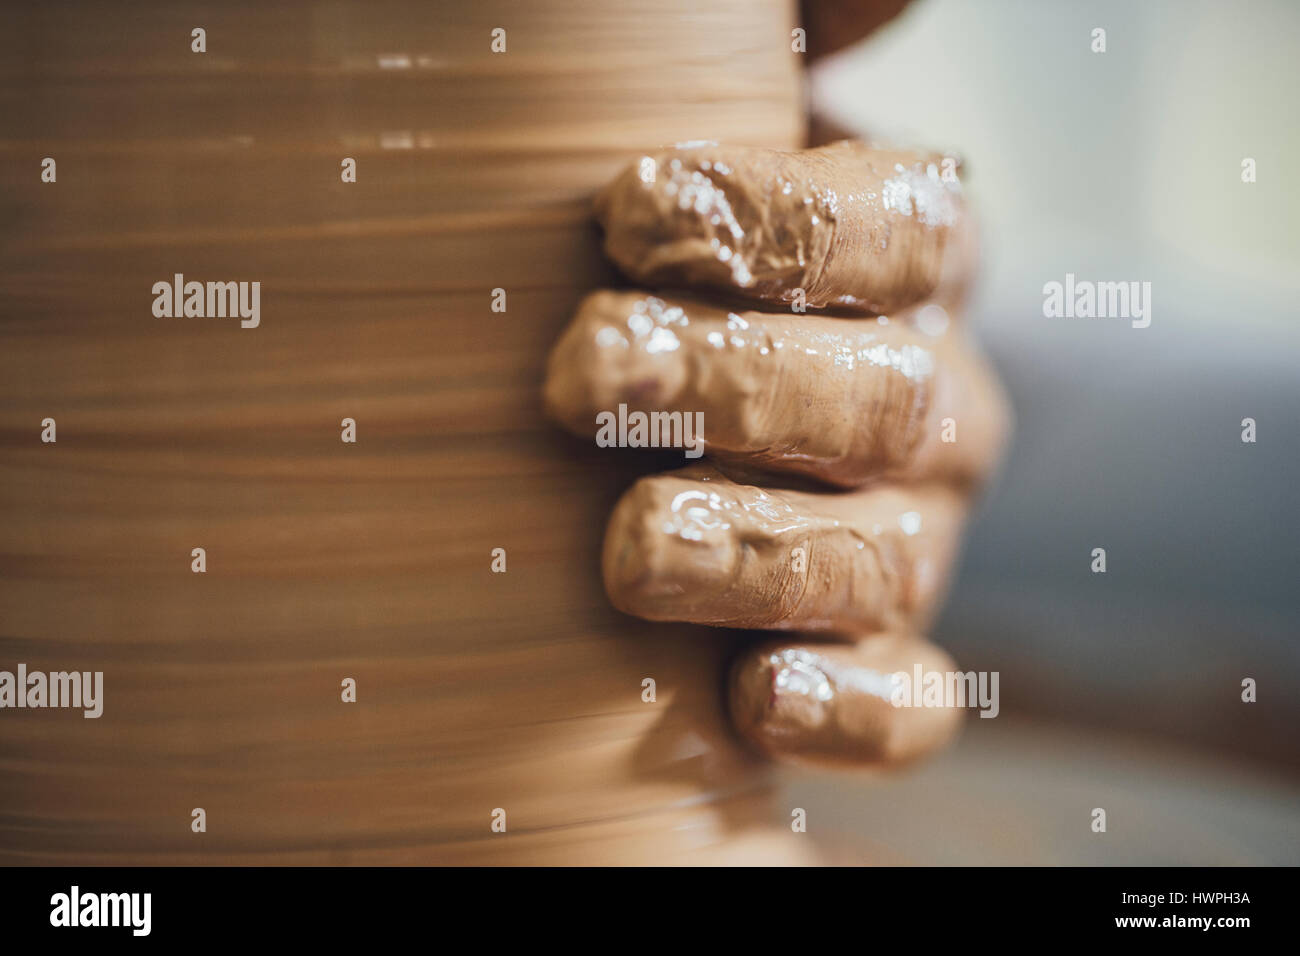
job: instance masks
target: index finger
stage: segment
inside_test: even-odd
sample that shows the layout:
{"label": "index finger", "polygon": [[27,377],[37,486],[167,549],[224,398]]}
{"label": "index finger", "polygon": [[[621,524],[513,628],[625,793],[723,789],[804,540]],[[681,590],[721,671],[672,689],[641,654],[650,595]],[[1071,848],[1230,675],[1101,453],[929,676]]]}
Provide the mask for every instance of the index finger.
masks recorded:
{"label": "index finger", "polygon": [[682,285],[782,307],[839,308],[884,315],[931,298],[943,303],[960,297],[973,269],[973,244],[955,166],[939,154],[878,149],[856,141],[843,141],[814,149],[786,152],[759,148],[695,144],[640,157],[598,195],[596,213],[605,230],[605,253],[631,278],[649,285]]}

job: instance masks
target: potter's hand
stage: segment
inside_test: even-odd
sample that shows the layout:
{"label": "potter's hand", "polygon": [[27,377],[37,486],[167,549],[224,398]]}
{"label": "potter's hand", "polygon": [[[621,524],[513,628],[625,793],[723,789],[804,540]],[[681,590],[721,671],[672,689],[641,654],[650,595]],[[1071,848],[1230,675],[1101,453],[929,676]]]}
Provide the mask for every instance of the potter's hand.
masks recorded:
{"label": "potter's hand", "polygon": [[730,678],[730,707],[738,730],[768,754],[823,762],[860,763],[904,761],[938,745],[954,732],[960,713],[945,708],[898,708],[891,705],[891,673],[955,669],[943,653],[918,639],[942,594],[971,491],[996,463],[1006,432],[1007,408],[994,376],[953,322],[974,265],[972,236],[956,182],[945,181],[939,157],[874,150],[848,142],[798,153],[710,146],[677,149],[638,159],[597,201],[608,253],[624,272],[645,285],[685,287],[695,293],[599,291],[588,297],[551,355],[545,394],[549,413],[579,435],[595,436],[603,415],[679,413],[655,420],[651,444],[692,444],[699,422],[708,461],[636,482],[615,508],[607,529],[603,561],[605,587],[615,607],[644,618],[816,634],[816,642],[790,636],[743,653]]}

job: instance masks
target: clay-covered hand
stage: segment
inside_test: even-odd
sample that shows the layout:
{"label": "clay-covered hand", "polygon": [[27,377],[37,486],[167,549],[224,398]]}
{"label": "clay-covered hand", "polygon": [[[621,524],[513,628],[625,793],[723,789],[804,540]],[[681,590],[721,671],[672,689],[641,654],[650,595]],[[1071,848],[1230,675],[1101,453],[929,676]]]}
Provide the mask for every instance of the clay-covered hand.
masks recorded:
{"label": "clay-covered hand", "polygon": [[894,707],[891,674],[954,670],[945,654],[920,639],[942,597],[971,495],[998,461],[1008,427],[1008,407],[994,375],[956,321],[975,262],[973,232],[952,167],[937,155],[873,149],[855,141],[797,152],[697,144],[640,157],[601,194],[596,205],[610,259],[648,291],[596,291],[585,300],[550,356],[544,396],[550,415],[577,434],[592,438],[618,409],[647,416],[656,446],[698,438],[707,460],[638,481],[617,504],[606,531],[602,575],[613,605],[643,618],[792,632],[743,653],[731,672],[729,704],[738,731],[769,755],[826,763],[893,763],[916,757],[947,740],[961,719],[956,709]]}

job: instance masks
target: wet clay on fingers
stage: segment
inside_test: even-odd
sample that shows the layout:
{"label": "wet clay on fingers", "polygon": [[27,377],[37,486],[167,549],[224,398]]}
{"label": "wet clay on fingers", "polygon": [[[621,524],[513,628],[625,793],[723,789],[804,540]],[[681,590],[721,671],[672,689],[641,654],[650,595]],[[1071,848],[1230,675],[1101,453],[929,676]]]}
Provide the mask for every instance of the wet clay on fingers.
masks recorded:
{"label": "wet clay on fingers", "polygon": [[[631,411],[702,413],[706,452],[770,470],[803,474],[849,488],[879,476],[940,477],[960,483],[976,480],[990,468],[1000,450],[1007,416],[1000,390],[984,359],[955,334],[933,337],[897,321],[731,311],[686,298],[661,298],[640,292],[599,291],[587,297],[550,357],[544,393],[549,413],[577,435],[594,436],[598,413],[626,404]],[[951,417],[961,426],[960,442],[942,442],[943,421]]]}
{"label": "wet clay on fingers", "polygon": [[605,232],[605,252],[629,277],[648,285],[679,285],[716,290],[758,302],[795,303],[800,289],[808,308],[838,307],[882,315],[964,284],[961,256],[953,256],[946,272],[943,255],[950,238],[969,231],[956,178],[945,182],[940,154],[877,149],[855,141],[845,141],[797,152],[709,144],[681,147],[638,158],[599,195],[595,209]]}
{"label": "wet clay on fingers", "polygon": [[946,654],[928,642],[889,635],[869,638],[854,644],[805,644],[769,643],[743,652],[733,666],[729,692],[730,711],[737,731],[767,755],[802,762],[837,765],[896,764],[919,757],[947,743],[961,723],[961,707],[897,707],[891,701],[895,689],[890,676],[900,671],[910,674],[918,664],[924,672],[952,672],[956,666]]}
{"label": "wet clay on fingers", "polygon": [[923,625],[942,591],[962,525],[964,508],[961,496],[942,486],[899,487],[888,485],[834,495],[761,488],[734,482],[709,464],[641,479],[621,498],[609,520],[603,550],[603,582],[612,603],[622,611],[645,618],[737,627],[862,633],[910,629]]}

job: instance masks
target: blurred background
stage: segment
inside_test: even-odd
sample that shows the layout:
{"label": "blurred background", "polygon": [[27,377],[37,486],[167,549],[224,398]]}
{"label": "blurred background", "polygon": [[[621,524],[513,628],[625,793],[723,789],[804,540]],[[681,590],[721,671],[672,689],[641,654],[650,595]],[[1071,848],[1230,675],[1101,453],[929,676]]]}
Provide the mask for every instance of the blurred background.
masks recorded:
{"label": "blurred background", "polygon": [[[1300,648],[1300,510],[1294,493],[1300,462],[1299,194],[1290,167],[1300,143],[1295,107],[1300,6],[1284,2],[1033,3],[1010,0],[922,0],[868,39],[813,68],[813,100],[832,119],[883,138],[953,150],[964,158],[971,197],[982,219],[986,263],[970,320],[1004,376],[1019,418],[1014,447],[967,541],[960,576],[935,636],[965,668],[1001,672],[1002,718],[970,721],[958,747],[925,766],[876,786],[836,777],[791,777],[791,797],[871,841],[876,857],[903,863],[1300,863]],[[1150,281],[1152,325],[1134,330],[1128,320],[1044,318],[1042,286],[1067,274],[1098,281]],[[1108,809],[1108,835],[1088,830],[1092,807]],[[1241,702],[1241,681],[1258,681],[1258,703]],[[1106,548],[1107,573],[1091,573],[1091,551]],[[1240,441],[1245,417],[1259,423],[1256,444]],[[1257,183],[1240,180],[1245,157],[1256,160]],[[1091,50],[1093,29],[1106,30],[1106,53]]]}

